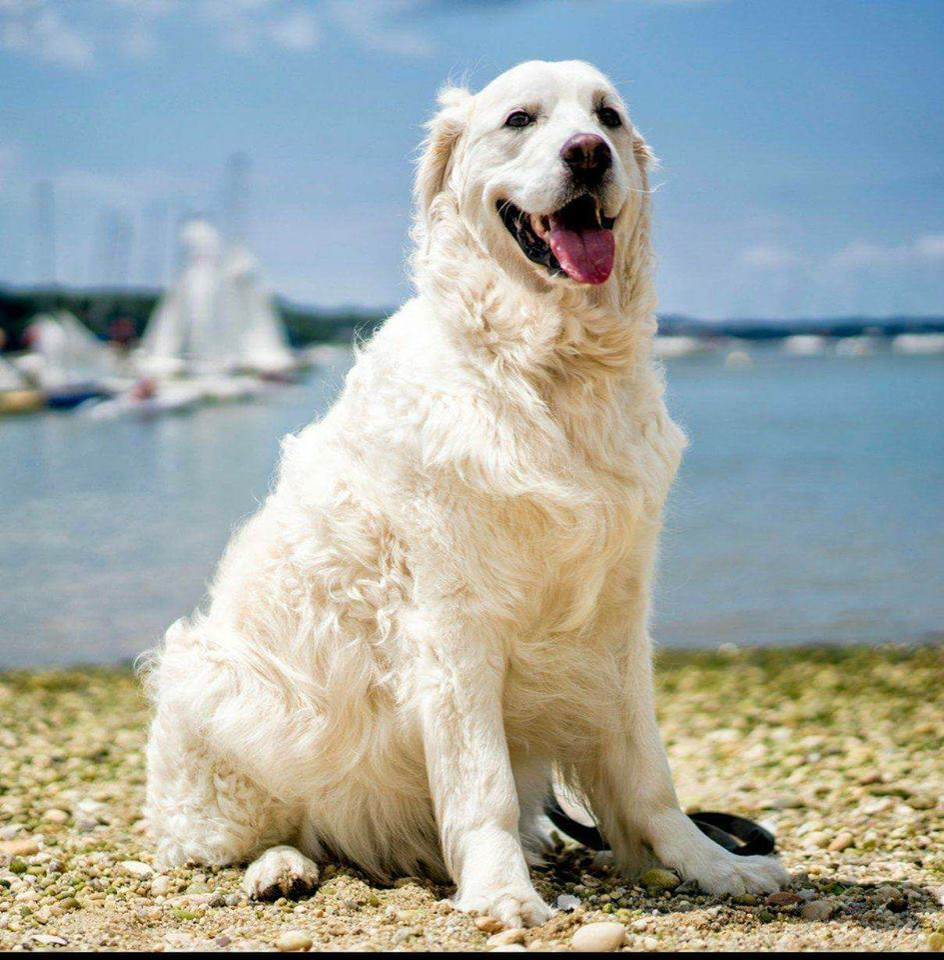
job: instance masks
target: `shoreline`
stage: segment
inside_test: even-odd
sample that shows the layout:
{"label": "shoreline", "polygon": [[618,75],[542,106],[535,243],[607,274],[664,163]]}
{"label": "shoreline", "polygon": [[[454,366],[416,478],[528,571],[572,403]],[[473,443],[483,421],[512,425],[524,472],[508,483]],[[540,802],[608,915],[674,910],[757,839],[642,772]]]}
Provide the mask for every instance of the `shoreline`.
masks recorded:
{"label": "shoreline", "polygon": [[[742,648],[699,651],[661,648],[657,660],[659,716],[683,807],[743,813],[773,828],[792,881],[788,896],[717,900],[686,888],[648,889],[613,876],[605,861],[567,844],[533,875],[540,893],[552,902],[563,894],[580,902],[574,912],[562,912],[541,928],[505,938],[504,949],[568,949],[575,931],[595,921],[615,921],[624,927],[625,949],[727,949],[944,950],[944,764],[940,748],[944,682],[944,645],[926,646]],[[0,673],[0,712],[8,719],[0,733],[0,949],[276,949],[281,936],[294,931],[297,945],[312,941],[312,949],[490,950],[504,941],[448,906],[450,888],[407,877],[390,887],[370,883],[353,869],[328,865],[317,894],[298,903],[249,904],[239,892],[241,869],[177,869],[160,875],[150,867],[151,849],[141,819],[147,710],[129,667],[12,670]]]}

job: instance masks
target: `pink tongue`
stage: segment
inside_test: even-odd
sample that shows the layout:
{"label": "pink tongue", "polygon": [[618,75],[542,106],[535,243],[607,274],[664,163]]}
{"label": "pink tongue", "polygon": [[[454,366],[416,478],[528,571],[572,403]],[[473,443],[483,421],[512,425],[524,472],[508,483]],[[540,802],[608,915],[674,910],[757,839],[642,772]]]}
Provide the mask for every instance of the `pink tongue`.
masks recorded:
{"label": "pink tongue", "polygon": [[550,240],[551,249],[565,272],[573,279],[581,283],[600,284],[608,279],[612,271],[615,249],[614,236],[612,230],[597,227],[581,231],[566,228],[552,222]]}

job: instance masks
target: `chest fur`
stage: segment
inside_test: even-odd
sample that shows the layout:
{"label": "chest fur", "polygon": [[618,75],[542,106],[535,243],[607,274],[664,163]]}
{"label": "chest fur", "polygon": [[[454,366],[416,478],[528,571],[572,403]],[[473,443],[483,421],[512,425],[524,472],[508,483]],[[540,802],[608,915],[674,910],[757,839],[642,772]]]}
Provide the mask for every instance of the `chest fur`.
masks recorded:
{"label": "chest fur", "polygon": [[622,593],[636,591],[649,574],[661,520],[663,505],[680,459],[681,437],[660,402],[637,417],[624,410],[608,410],[609,416],[561,420],[558,447],[544,462],[553,465],[531,493],[490,503],[496,514],[488,526],[496,532],[493,569],[501,569],[506,591],[517,583],[515,622],[529,625],[537,635],[581,633],[593,622],[600,604],[615,602]]}

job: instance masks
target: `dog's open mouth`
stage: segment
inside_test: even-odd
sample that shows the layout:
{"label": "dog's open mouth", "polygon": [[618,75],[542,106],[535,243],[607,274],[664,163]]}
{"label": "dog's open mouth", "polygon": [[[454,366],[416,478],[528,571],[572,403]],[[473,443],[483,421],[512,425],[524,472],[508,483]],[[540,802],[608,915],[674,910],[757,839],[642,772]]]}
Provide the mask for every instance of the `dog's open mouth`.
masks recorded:
{"label": "dog's open mouth", "polygon": [[547,268],[551,275],[566,275],[579,283],[594,284],[604,283],[612,273],[615,251],[613,228],[615,219],[604,216],[597,201],[589,195],[583,195],[551,214],[543,216],[527,213],[508,201],[498,201],[497,209],[506,227],[530,260]]}

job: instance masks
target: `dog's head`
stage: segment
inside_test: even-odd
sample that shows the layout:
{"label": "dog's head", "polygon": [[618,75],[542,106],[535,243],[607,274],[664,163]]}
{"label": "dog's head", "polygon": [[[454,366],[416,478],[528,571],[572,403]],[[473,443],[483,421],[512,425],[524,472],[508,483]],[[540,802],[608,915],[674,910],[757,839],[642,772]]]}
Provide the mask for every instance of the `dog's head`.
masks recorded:
{"label": "dog's head", "polygon": [[510,272],[572,286],[606,284],[640,214],[650,153],[643,140],[631,125],[625,105],[610,81],[591,65],[579,61],[557,62],[526,62],[501,75],[476,95],[460,88],[449,88],[440,95],[440,111],[428,126],[430,132],[418,169],[416,195],[420,226],[434,216],[437,200],[442,194],[451,194],[465,225],[496,261],[510,268]]}

